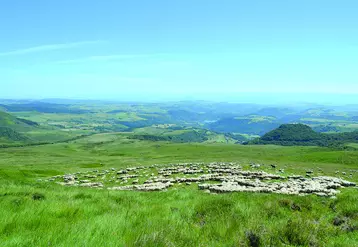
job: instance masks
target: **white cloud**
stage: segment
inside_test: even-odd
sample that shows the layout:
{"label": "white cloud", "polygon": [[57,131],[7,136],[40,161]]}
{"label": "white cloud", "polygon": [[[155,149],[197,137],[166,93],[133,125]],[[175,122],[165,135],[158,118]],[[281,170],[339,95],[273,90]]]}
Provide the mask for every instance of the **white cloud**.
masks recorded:
{"label": "white cloud", "polygon": [[43,52],[57,50],[79,47],[86,45],[96,44],[104,42],[105,41],[83,41],[81,42],[64,43],[60,44],[51,44],[38,46],[11,51],[5,52],[0,52],[0,56],[5,56],[20,55],[32,53]]}
{"label": "white cloud", "polygon": [[60,64],[70,64],[74,63],[91,62],[105,61],[122,60],[130,59],[143,58],[155,58],[165,56],[171,54],[161,53],[154,53],[152,54],[123,54],[111,55],[95,56],[91,56],[77,59],[65,60],[56,61],[55,63]]}

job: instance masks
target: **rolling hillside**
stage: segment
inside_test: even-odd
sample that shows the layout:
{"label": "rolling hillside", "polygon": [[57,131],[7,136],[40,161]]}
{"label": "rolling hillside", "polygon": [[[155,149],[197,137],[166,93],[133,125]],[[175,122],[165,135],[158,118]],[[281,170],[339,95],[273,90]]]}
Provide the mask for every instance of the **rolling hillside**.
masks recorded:
{"label": "rolling hillside", "polygon": [[46,143],[53,142],[70,139],[80,135],[83,133],[75,133],[71,131],[64,131],[58,128],[49,126],[41,126],[36,122],[26,119],[19,118],[9,113],[0,111],[0,144],[4,145],[11,144],[22,144],[20,145],[27,144]]}
{"label": "rolling hillside", "polygon": [[182,143],[240,143],[248,139],[244,137],[239,135],[234,135],[222,134],[207,130],[203,129],[190,128],[172,127],[165,128],[155,127],[147,127],[143,128],[135,129],[132,136],[130,138],[142,140],[155,141],[162,141]]}
{"label": "rolling hillside", "polygon": [[337,133],[320,133],[316,132],[310,127],[306,125],[302,124],[283,124],[278,128],[271,131],[267,133],[260,138],[258,138],[247,143],[248,144],[271,144],[289,146],[323,146],[338,147],[342,147],[346,144],[351,143],[358,143],[358,131],[351,132]]}
{"label": "rolling hillside", "polygon": [[276,128],[280,125],[274,117],[256,116],[246,116],[244,117],[239,117],[225,118],[207,125],[207,128],[214,131],[224,133],[237,133],[257,135],[262,135],[267,132]]}
{"label": "rolling hillside", "polygon": [[12,115],[5,112],[0,111],[0,143],[7,143],[22,142],[22,143],[30,141],[30,138],[26,136],[23,132],[31,131],[31,130],[35,129],[38,124],[34,122],[16,117]]}
{"label": "rolling hillside", "polygon": [[8,113],[0,111],[0,127],[5,127],[13,129],[13,130],[22,132],[23,131],[28,131],[38,126],[39,125],[35,122],[28,120],[20,118],[18,118]]}
{"label": "rolling hillside", "polygon": [[0,143],[17,142],[25,142],[29,141],[29,138],[22,134],[10,128],[6,127],[1,127],[0,125]]}

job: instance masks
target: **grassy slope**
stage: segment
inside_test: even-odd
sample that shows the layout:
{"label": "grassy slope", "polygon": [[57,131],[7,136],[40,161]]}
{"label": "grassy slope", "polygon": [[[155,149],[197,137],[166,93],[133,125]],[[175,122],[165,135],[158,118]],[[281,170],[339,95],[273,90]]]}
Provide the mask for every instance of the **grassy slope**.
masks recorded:
{"label": "grassy slope", "polygon": [[31,124],[37,124],[29,121],[28,123],[24,122],[25,120],[20,119],[8,113],[0,111],[0,126],[10,128],[16,131],[23,132],[27,131],[32,130],[34,129],[34,125]]}
{"label": "grassy slope", "polygon": [[234,117],[224,118],[212,123],[207,124],[207,128],[214,131],[218,132],[227,133],[231,132],[234,133],[246,134],[255,135],[262,135],[269,131],[278,127],[280,123],[272,117],[259,116],[253,115],[255,116]]}
{"label": "grassy slope", "polygon": [[[54,116],[61,118],[61,116],[72,116],[69,114],[43,114],[34,112],[22,113],[15,115],[3,112],[0,111],[0,127],[4,127],[0,133],[0,144],[19,145],[31,143],[46,142],[53,142],[66,140],[85,134],[90,134],[91,132],[86,130],[78,129],[69,129],[65,130],[46,124],[43,119],[42,119],[37,116],[52,116],[49,119]],[[11,130],[3,129],[7,128]],[[21,118],[24,116],[26,118]]]}
{"label": "grassy slope", "polygon": [[17,118],[14,116],[5,112],[1,111],[0,112],[0,144],[4,144],[4,145],[8,144],[19,143],[26,143],[31,141],[29,137],[23,134],[23,132],[31,131],[36,129],[37,123]]}
{"label": "grassy slope", "polygon": [[17,132],[10,128],[6,127],[1,127],[0,125],[0,144],[6,143],[21,142],[19,143],[23,142],[25,143],[30,140],[25,136]]}
{"label": "grassy slope", "polygon": [[216,143],[229,143],[233,144],[238,141],[234,139],[219,133],[214,132],[201,129],[190,128],[186,128],[175,130],[169,128],[165,126],[157,127],[152,126],[148,127],[138,128],[133,130],[134,136],[139,135],[139,136],[143,135],[147,135],[155,137],[164,138],[168,138],[170,137],[172,141],[179,142],[195,142]]}
{"label": "grassy slope", "polygon": [[[209,195],[197,190],[194,184],[191,188],[152,193],[107,191],[92,189],[69,188],[35,181],[39,178],[91,169],[101,169],[158,163],[168,163],[192,161],[228,161],[276,163],[288,173],[303,174],[307,168],[322,167],[326,175],[333,175],[335,170],[346,171],[358,168],[358,152],[350,151],[333,151],[324,148],[308,147],[249,146],[215,144],[174,144],[128,140],[123,135],[101,134],[78,140],[72,143],[0,150],[0,220],[0,240],[3,246],[248,246],[248,235],[258,236],[263,246],[309,246],[354,246],[358,240],[357,232],[347,233],[332,224],[334,217],[349,217],[351,224],[358,224],[358,194],[356,189],[347,189],[335,200],[313,196],[303,197],[276,195],[239,193],[220,195]],[[44,200],[33,200],[35,192],[39,194],[35,199],[44,196]],[[293,205],[299,205],[302,211],[295,211]],[[358,178],[356,173],[352,180],[357,182]]]}
{"label": "grassy slope", "polygon": [[270,144],[288,146],[319,146],[332,147],[343,148],[346,143],[354,143],[358,142],[358,131],[351,132],[339,133],[320,133],[316,132],[310,127],[306,125],[302,124],[284,124],[279,127],[267,133],[259,138],[249,142],[251,144]]}

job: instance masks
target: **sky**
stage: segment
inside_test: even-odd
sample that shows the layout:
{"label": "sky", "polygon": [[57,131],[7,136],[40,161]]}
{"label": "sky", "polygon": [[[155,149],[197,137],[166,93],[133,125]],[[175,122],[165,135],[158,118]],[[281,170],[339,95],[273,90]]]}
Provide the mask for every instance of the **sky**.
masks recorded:
{"label": "sky", "polygon": [[0,9],[0,98],[68,98],[132,100],[179,99],[213,99],[238,101],[253,94],[262,100],[289,99],[295,100],[318,99],[325,101],[358,100],[358,64],[358,0],[302,0],[298,1],[276,0],[247,1],[231,0],[182,0],[178,1],[158,0],[104,1],[90,0],[34,1],[13,0],[2,1]]}

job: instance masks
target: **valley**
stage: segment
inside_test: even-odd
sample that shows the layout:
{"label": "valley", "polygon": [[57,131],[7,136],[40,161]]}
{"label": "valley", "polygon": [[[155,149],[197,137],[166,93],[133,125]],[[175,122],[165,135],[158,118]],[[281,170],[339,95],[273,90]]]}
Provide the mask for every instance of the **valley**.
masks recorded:
{"label": "valley", "polygon": [[[205,129],[205,124],[185,118],[179,120],[170,118],[156,107],[136,107],[157,116],[152,119],[139,113],[103,113],[120,107],[75,106],[98,113],[73,113],[15,112],[4,112],[3,125],[11,130],[2,135],[3,146],[0,150],[0,216],[2,220],[0,231],[1,242],[8,246],[70,246],[87,245],[92,246],[125,244],[129,246],[205,246],[209,245],[226,246],[230,245],[252,246],[252,239],[256,239],[263,246],[354,246],[358,238],[358,194],[355,185],[358,181],[358,153],[350,138],[346,149],[316,145],[288,146],[254,143],[243,143],[258,136],[238,132],[226,133]],[[300,137],[291,134],[289,141]],[[310,134],[317,133],[309,129]],[[288,135],[282,133],[282,138]]]}
{"label": "valley", "polygon": [[[211,124],[220,122],[220,116],[232,114],[228,112],[221,113],[219,105],[210,106],[210,111],[199,103],[195,113],[188,113],[186,103],[178,103],[182,110],[169,113],[167,104],[145,105],[81,104],[66,106],[69,112],[50,112],[39,107],[28,112],[23,108],[2,113],[2,124],[0,156],[0,215],[2,222],[0,229],[1,242],[8,246],[115,246],[119,243],[130,246],[253,246],[253,239],[264,246],[354,246],[358,239],[358,193],[356,185],[358,181],[358,154],[354,132],[342,132],[335,134],[316,132],[306,125],[290,125],[279,128],[260,136],[255,131],[247,134],[247,130],[253,126],[232,125],[229,132],[209,129]],[[340,145],[320,145],[310,139],[316,140],[323,135],[350,136],[339,141]],[[253,118],[247,125],[275,118],[263,116]],[[241,106],[234,115],[245,114]],[[281,141],[290,141],[289,145],[282,145]],[[301,146],[300,141],[309,142]]]}

